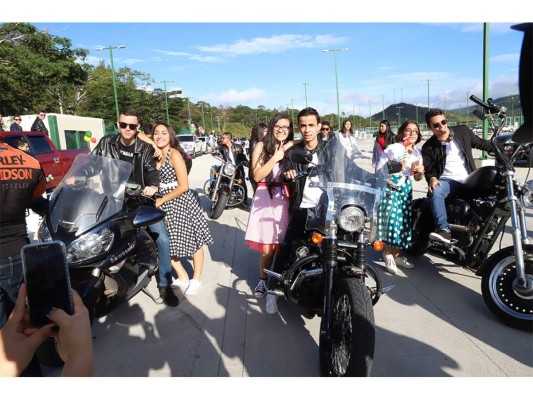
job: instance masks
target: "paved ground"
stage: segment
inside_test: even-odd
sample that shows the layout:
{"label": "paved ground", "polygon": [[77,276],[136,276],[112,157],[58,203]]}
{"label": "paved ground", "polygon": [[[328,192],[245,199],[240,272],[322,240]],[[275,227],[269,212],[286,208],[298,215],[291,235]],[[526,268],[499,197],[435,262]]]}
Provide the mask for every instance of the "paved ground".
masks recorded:
{"label": "paved ground", "polygon": [[[252,292],[258,278],[258,253],[248,249],[243,241],[249,213],[241,209],[225,211],[219,220],[208,222],[215,241],[206,251],[202,290],[195,296],[186,297],[176,289],[182,301],[177,309],[155,304],[142,293],[110,315],[94,322],[95,376],[107,377],[316,377],[320,376],[318,350],[319,317],[309,320],[301,316],[298,308],[284,300],[279,300],[279,315],[266,315],[264,299],[254,299]],[[480,292],[480,279],[472,273],[433,256],[417,258],[415,270],[404,270],[394,277],[386,271],[377,253],[369,249],[368,257],[380,270],[385,285],[394,284],[395,288],[381,298],[375,309],[377,333],[373,377],[533,377],[533,342],[531,334],[507,327],[494,318],[483,302]],[[204,211],[210,203],[203,195],[202,187],[215,160],[208,154],[194,160],[190,177],[191,187],[199,191]],[[424,182],[415,185],[415,197],[424,196],[426,189]],[[362,148],[368,152],[372,142],[362,140]],[[502,246],[510,245],[510,237],[506,234]],[[150,288],[155,295],[156,289],[153,282]],[[519,173],[524,175],[528,170],[521,168]],[[392,389],[375,387],[376,391]],[[190,269],[190,260],[184,263]]]}

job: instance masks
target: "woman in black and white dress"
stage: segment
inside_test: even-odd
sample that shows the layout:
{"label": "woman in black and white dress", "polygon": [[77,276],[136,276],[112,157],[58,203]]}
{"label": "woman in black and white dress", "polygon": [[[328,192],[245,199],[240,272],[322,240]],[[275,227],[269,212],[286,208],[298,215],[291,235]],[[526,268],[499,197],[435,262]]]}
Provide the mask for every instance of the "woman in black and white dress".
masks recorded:
{"label": "woman in black and white dress", "polygon": [[[194,192],[189,187],[186,165],[184,159],[179,150],[179,142],[172,128],[165,123],[157,123],[154,129],[153,140],[162,151],[162,155],[156,166],[160,172],[161,183],[159,190],[163,196],[157,199],[155,205],[166,212],[166,225],[169,233],[170,243],[170,252],[172,266],[179,277],[171,285],[185,290],[186,295],[196,294],[201,286],[200,278],[203,267],[204,252],[202,247],[207,244],[212,244],[213,240],[206,221]],[[178,257],[188,257],[192,255],[194,271],[192,279],[189,278]]]}

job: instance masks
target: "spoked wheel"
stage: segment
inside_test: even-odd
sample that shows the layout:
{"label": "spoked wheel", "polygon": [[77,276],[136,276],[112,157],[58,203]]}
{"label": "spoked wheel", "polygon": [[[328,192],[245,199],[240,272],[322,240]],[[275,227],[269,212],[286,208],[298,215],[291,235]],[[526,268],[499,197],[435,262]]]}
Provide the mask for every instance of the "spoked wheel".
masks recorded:
{"label": "spoked wheel", "polygon": [[513,327],[529,331],[533,331],[533,245],[524,246],[524,260],[527,285],[526,289],[517,289],[515,280],[517,276],[514,247],[508,247],[501,250],[492,255],[486,262],[487,267],[484,271],[482,278],[481,287],[483,298],[488,308],[506,324]]}
{"label": "spoked wheel", "polygon": [[375,326],[373,308],[369,291],[358,278],[342,278],[336,282],[333,291],[331,332],[329,340],[324,323],[324,318],[322,319],[319,343],[321,376],[369,376],[372,370],[375,340]]}

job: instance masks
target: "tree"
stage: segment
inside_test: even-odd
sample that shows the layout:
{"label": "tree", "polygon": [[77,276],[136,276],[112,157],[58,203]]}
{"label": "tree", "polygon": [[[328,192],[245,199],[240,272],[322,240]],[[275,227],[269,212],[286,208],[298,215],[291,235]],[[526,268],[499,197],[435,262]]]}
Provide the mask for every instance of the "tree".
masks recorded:
{"label": "tree", "polygon": [[69,39],[51,35],[45,31],[38,31],[33,25],[24,23],[5,23],[0,26],[0,92],[2,96],[0,100],[0,108],[5,114],[30,113],[37,111],[42,108],[50,112],[60,112],[66,109],[75,109],[76,99],[79,99],[79,90],[87,80],[88,65],[80,62],[85,60],[88,53],[86,49],[71,49],[72,43]]}

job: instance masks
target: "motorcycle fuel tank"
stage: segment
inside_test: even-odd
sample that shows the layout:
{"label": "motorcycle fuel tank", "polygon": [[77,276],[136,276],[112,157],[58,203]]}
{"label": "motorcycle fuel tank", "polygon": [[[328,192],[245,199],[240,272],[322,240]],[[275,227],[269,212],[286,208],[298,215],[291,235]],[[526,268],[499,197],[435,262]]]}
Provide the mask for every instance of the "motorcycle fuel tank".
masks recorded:
{"label": "motorcycle fuel tank", "polygon": [[463,183],[464,196],[469,197],[482,197],[494,193],[495,187],[499,182],[499,174],[500,176],[499,168],[495,166],[484,166],[474,171],[467,177]]}

